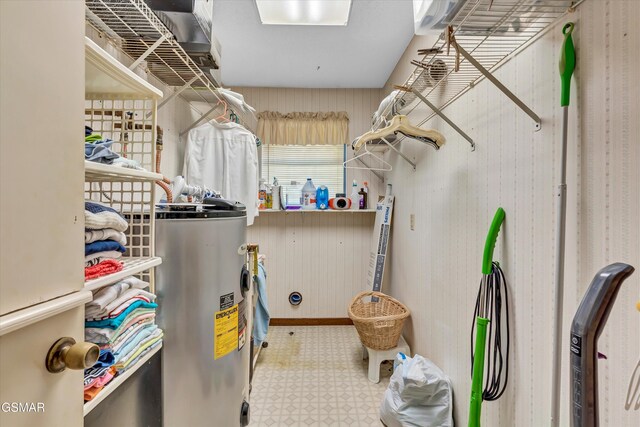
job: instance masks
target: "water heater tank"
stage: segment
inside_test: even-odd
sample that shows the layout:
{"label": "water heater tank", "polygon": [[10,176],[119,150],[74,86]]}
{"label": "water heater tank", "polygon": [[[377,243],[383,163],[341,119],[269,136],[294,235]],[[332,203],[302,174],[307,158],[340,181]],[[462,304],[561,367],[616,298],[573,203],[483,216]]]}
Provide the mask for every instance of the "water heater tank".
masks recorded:
{"label": "water heater tank", "polygon": [[156,226],[156,252],[164,261],[156,270],[156,290],[159,306],[157,322],[165,331],[162,361],[163,417],[165,426],[206,426],[231,427],[246,426],[249,421],[249,389],[251,321],[250,276],[245,264],[246,234],[246,211],[243,205],[221,203],[204,210],[201,205],[180,205],[173,208],[158,208]]}

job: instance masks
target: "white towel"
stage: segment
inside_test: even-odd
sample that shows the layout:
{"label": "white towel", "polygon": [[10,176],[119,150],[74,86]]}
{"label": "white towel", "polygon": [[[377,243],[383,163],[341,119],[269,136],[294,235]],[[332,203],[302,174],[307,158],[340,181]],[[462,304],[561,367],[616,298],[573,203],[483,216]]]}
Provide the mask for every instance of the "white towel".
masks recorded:
{"label": "white towel", "polygon": [[117,242],[126,247],[127,241],[126,236],[124,233],[114,229],[102,229],[100,230],[89,230],[85,231],[85,244],[91,243],[96,241],[107,240],[112,240]]}
{"label": "white towel", "polygon": [[88,310],[102,310],[110,303],[115,300],[126,291],[133,288],[138,289],[144,289],[148,287],[149,283],[132,276],[130,276],[112,285],[99,289],[94,292],[94,297],[92,301],[86,304],[85,309]]}
{"label": "white towel", "polygon": [[119,311],[118,309],[134,297],[141,296],[146,298],[151,302],[155,301],[156,295],[138,288],[132,288],[126,290],[119,296],[101,309],[96,307],[85,307],[85,319],[90,321],[95,320],[101,320],[109,315],[110,312],[115,311]]}
{"label": "white towel", "polygon": [[107,211],[97,213],[93,213],[85,210],[85,229],[95,230],[106,229],[114,229],[123,233],[127,228],[129,224],[119,215],[115,213]]}

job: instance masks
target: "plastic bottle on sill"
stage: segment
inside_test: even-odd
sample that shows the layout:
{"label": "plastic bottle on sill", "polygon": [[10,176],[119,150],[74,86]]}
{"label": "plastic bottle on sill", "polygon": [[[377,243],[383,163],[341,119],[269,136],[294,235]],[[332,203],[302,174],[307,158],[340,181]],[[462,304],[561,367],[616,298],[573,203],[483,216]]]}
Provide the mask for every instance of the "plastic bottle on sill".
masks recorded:
{"label": "plastic bottle on sill", "polygon": [[266,183],[265,179],[260,179],[259,182],[259,190],[258,194],[259,206],[259,210],[265,210],[266,208],[266,187],[265,183]]}
{"label": "plastic bottle on sill", "polygon": [[265,184],[266,190],[265,202],[265,206],[267,210],[273,209],[273,189],[271,185],[269,184]]}
{"label": "plastic bottle on sill", "polygon": [[359,208],[359,202],[360,198],[357,181],[355,179],[352,184],[352,189],[350,197],[351,201],[351,210],[358,210]]}
{"label": "plastic bottle on sill", "polygon": [[364,209],[368,209],[368,201],[369,203],[368,196],[369,190],[368,186],[368,182],[366,181],[364,181],[364,191],[366,195],[365,198],[365,205]]}
{"label": "plastic bottle on sill", "polygon": [[284,203],[282,203],[281,196],[281,188],[278,182],[277,178],[274,177],[272,188],[272,209],[277,210],[281,210]]}
{"label": "plastic bottle on sill", "polygon": [[321,185],[317,188],[316,195],[316,208],[320,210],[325,210],[329,208],[329,193],[328,189],[325,185]]}
{"label": "plastic bottle on sill", "polygon": [[307,181],[303,187],[301,193],[301,199],[302,209],[307,210],[312,210],[316,209],[316,189],[313,183],[311,178],[307,178]]}
{"label": "plastic bottle on sill", "polygon": [[359,194],[359,204],[358,208],[361,210],[362,210],[366,209],[367,199],[367,194],[364,190],[364,188],[361,188],[358,194]]}

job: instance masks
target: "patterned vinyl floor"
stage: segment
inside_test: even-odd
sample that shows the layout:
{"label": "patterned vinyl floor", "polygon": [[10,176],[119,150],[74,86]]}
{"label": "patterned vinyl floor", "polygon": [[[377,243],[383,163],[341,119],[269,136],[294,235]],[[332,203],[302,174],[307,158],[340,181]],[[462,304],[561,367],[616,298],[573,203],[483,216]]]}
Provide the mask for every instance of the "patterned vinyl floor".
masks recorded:
{"label": "patterned vinyl floor", "polygon": [[254,373],[251,400],[251,427],[332,426],[382,426],[377,413],[391,374],[392,365],[388,362],[383,364],[380,383],[374,384],[367,380],[368,361],[362,360],[362,348],[356,331],[353,326],[312,326],[308,327],[269,327],[268,347],[262,350]]}

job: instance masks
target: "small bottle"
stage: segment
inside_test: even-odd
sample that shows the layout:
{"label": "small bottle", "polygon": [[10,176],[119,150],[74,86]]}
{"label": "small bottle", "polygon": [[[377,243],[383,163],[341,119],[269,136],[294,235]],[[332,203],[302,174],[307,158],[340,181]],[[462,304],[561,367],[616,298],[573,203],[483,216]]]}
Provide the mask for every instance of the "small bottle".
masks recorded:
{"label": "small bottle", "polygon": [[367,194],[364,190],[364,188],[361,188],[358,194],[359,194],[359,209],[362,210],[366,209],[367,198]]}
{"label": "small bottle", "polygon": [[266,192],[265,203],[266,209],[272,209],[273,207],[273,193],[272,186],[269,184],[265,184],[266,188]]}
{"label": "small bottle", "polygon": [[264,179],[260,179],[259,184],[259,190],[258,194],[259,204],[259,209],[262,210],[266,209],[266,184],[265,186],[266,180]]}
{"label": "small bottle", "polygon": [[364,183],[364,191],[366,194],[365,201],[365,205],[364,209],[368,209],[368,191],[369,193],[368,183],[366,180]]}
{"label": "small bottle", "polygon": [[277,178],[274,177],[272,188],[272,209],[277,210],[281,210],[282,208],[283,202],[281,198],[281,188],[279,185]]}
{"label": "small bottle", "polygon": [[352,189],[350,197],[351,201],[351,208],[349,209],[355,210],[359,209],[359,198],[360,198],[358,189],[358,185],[356,180],[354,180],[352,184]]}

